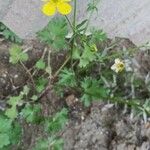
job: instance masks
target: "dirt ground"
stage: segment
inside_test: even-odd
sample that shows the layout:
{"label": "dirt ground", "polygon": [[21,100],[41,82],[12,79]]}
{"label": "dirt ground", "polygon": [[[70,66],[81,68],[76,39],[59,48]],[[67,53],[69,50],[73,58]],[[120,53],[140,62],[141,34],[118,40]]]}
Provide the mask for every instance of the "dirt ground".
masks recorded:
{"label": "dirt ground", "polygon": [[[84,108],[79,99],[75,104],[71,105],[68,104],[69,99],[77,98],[71,93],[66,97],[62,99],[62,98],[57,97],[53,91],[49,91],[40,101],[42,105],[43,114],[46,116],[50,116],[56,112],[65,105],[69,108],[69,122],[61,134],[65,141],[64,150],[150,150],[150,120],[146,123],[144,123],[143,119],[139,117],[132,116],[130,110],[126,109],[125,107],[99,101],[100,102],[95,102],[88,108]],[[4,109],[6,104],[5,100],[9,95],[13,95],[18,92],[21,87],[28,82],[28,78],[23,69],[18,65],[14,66],[9,63],[9,55],[8,50],[11,44],[10,42],[1,41],[0,44],[0,109]],[[24,135],[22,139],[22,150],[31,150],[36,141],[36,138],[44,135],[42,127],[30,124],[22,123]],[[33,66],[37,59],[41,57],[43,50],[44,52],[45,45],[36,40],[31,41],[25,41],[22,47],[29,50],[30,58],[26,65],[29,68]],[[118,40],[118,45],[114,49],[119,49],[124,47],[136,47],[129,41],[124,39],[122,40]],[[60,61],[64,59],[64,55],[60,54],[53,58],[52,61],[55,60],[59,60],[53,69],[55,70],[59,65]],[[143,76],[149,68],[144,65],[144,69],[140,75]],[[147,57],[146,60],[140,61],[142,66],[146,62],[150,63]],[[138,59],[143,57],[138,55]]]}

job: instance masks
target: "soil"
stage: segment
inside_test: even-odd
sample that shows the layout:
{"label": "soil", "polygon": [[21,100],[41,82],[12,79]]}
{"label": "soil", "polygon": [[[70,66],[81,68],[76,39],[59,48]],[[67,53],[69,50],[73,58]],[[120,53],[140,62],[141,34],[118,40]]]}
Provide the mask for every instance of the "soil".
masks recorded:
{"label": "soil", "polygon": [[[88,108],[84,108],[82,104],[79,99],[77,99],[75,95],[71,93],[64,98],[57,97],[54,91],[52,90],[46,93],[41,99],[40,102],[42,106],[42,113],[46,116],[51,116],[64,106],[68,107],[69,111],[69,122],[66,126],[62,133],[62,137],[64,138],[65,142],[64,146],[64,150],[150,150],[150,120],[145,123],[142,118],[138,117],[133,117],[131,112],[126,110],[124,107],[108,103],[101,102],[101,101],[92,103],[92,105]],[[9,50],[11,43],[2,40],[0,43],[0,109],[3,110],[6,104],[5,101],[9,95],[15,95],[29,80],[28,76],[20,65],[11,65],[9,62]],[[24,133],[21,144],[22,145],[21,150],[31,150],[34,145],[36,141],[37,137],[45,136],[43,128],[35,125],[27,124],[24,122],[22,122],[23,131]],[[41,43],[37,40],[31,41],[25,41],[22,46],[24,49],[28,50],[30,58],[29,61],[25,64],[28,69],[32,68],[35,63],[37,59],[41,57],[46,46]],[[133,43],[126,39],[116,39],[117,46],[114,46],[113,49],[117,51],[124,48],[134,48],[135,46]],[[61,62],[64,60],[65,54],[60,53],[59,55],[52,57],[53,72],[59,68]],[[139,64],[143,64],[142,62],[146,62],[149,63],[149,60],[146,55],[146,60],[140,58],[141,54],[139,52],[137,55],[140,60],[136,59],[135,58],[136,62],[140,62]],[[137,68],[137,75],[144,78],[146,67],[144,64],[144,70],[145,69],[142,73]],[[139,68],[142,68],[141,65],[138,65]],[[113,41],[109,41],[110,44]],[[18,150],[15,147],[14,150]]]}

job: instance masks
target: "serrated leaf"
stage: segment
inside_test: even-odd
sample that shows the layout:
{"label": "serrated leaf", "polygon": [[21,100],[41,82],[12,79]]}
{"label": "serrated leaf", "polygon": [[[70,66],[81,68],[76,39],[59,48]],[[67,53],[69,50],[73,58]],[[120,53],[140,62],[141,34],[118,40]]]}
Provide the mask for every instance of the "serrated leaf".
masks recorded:
{"label": "serrated leaf", "polygon": [[80,50],[76,48],[76,49],[73,50],[73,54],[72,55],[73,59],[80,59],[81,51]]}
{"label": "serrated leaf", "polygon": [[45,87],[48,82],[48,80],[44,78],[38,78],[36,82],[36,89],[38,93],[39,91],[39,93],[43,91]]}
{"label": "serrated leaf", "polygon": [[10,98],[7,103],[12,106],[15,106],[22,100],[23,96],[24,95],[18,95],[20,96],[16,96],[10,97]]}
{"label": "serrated leaf", "polygon": [[5,115],[9,118],[13,120],[14,119],[17,117],[18,113],[17,108],[16,110],[16,106],[9,108],[5,111]]}
{"label": "serrated leaf", "polygon": [[0,148],[4,148],[2,147],[9,145],[10,143],[9,136],[5,133],[0,133]]}
{"label": "serrated leaf", "polygon": [[0,116],[0,133],[6,132],[11,129],[11,125],[12,121],[8,119],[3,116]]}
{"label": "serrated leaf", "polygon": [[63,128],[68,120],[68,110],[65,108],[63,108],[60,112],[56,113],[54,117],[50,118],[51,119],[47,121],[46,126],[46,130],[50,132],[57,132]]}
{"label": "serrated leaf", "polygon": [[42,59],[41,59],[37,61],[35,66],[36,66],[37,69],[45,69],[46,64],[45,63]]}
{"label": "serrated leaf", "polygon": [[15,64],[19,62],[20,61],[22,61],[23,62],[28,60],[28,54],[23,52],[21,47],[17,45],[13,45],[9,50],[10,56],[10,60],[9,58],[10,63]]}
{"label": "serrated leaf", "polygon": [[21,130],[22,130],[20,125],[16,122],[13,124],[11,131],[10,129],[8,133],[10,140],[11,144],[17,144],[19,141],[21,137]]}
{"label": "serrated leaf", "polygon": [[10,98],[7,103],[10,105],[11,105],[11,107],[7,109],[6,108],[5,114],[7,117],[13,120],[14,119],[17,117],[18,113],[16,106],[20,103],[23,97],[24,96],[20,94],[19,96],[10,97]]}
{"label": "serrated leaf", "polygon": [[85,80],[81,82],[81,87],[82,87],[84,92],[82,93],[84,93],[82,97],[81,98],[82,102],[86,105],[84,106],[89,106],[90,103],[94,100],[103,99],[101,98],[106,98],[107,96],[107,90],[101,86],[100,87],[99,81],[96,80],[89,77],[88,77],[84,79]]}
{"label": "serrated leaf", "polygon": [[32,149],[35,150],[45,150],[49,149],[49,143],[48,139],[39,139],[36,144],[34,148]]}
{"label": "serrated leaf", "polygon": [[63,48],[67,46],[66,45],[65,37],[67,34],[68,33],[67,24],[66,20],[64,18],[60,18],[56,17],[58,18],[53,18],[49,23],[43,30],[38,33],[38,37],[44,42],[48,44],[54,48],[52,49],[54,49],[58,50]]}
{"label": "serrated leaf", "polygon": [[90,44],[91,44],[99,43],[104,41],[108,38],[107,37],[106,33],[102,30],[91,29],[93,30],[91,31],[92,35],[90,40]]}
{"label": "serrated leaf", "polygon": [[22,43],[22,40],[15,34],[3,24],[0,22],[0,34],[6,39],[16,43]]}
{"label": "serrated leaf", "polygon": [[58,138],[54,139],[51,143],[51,145],[52,149],[57,150],[63,150],[64,140],[61,138]]}
{"label": "serrated leaf", "polygon": [[75,74],[74,71],[73,71],[70,69],[68,69],[64,68],[59,75],[59,78],[58,85],[60,85],[68,87],[75,87],[77,85],[76,80]]}
{"label": "serrated leaf", "polygon": [[95,52],[93,52],[91,48],[89,46],[85,45],[84,44],[84,49],[82,54],[80,58],[79,67],[84,68],[85,67],[91,62],[95,60],[96,60],[96,56]]}
{"label": "serrated leaf", "polygon": [[32,105],[34,106],[30,105],[26,105],[24,109],[23,109],[21,113],[24,118],[25,118],[28,123],[37,123],[40,119],[39,113],[41,110],[41,109],[40,105]]}

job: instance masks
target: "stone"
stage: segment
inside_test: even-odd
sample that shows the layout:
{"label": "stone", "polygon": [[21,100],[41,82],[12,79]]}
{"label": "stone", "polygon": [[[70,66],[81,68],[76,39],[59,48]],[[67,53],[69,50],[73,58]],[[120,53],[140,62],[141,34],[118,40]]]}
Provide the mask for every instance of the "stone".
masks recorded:
{"label": "stone", "polygon": [[12,2],[10,6],[9,4],[9,9],[5,10],[8,12],[6,13],[5,11],[5,16],[3,17],[2,22],[18,35],[21,38],[25,39],[29,39],[35,37],[36,32],[37,32],[47,25],[48,22],[50,18],[45,16],[41,13],[41,6],[42,2],[39,0],[13,0],[13,4]]}
{"label": "stone", "polygon": [[0,19],[2,19],[5,15],[5,13],[7,13],[9,6],[12,4],[13,0],[0,0]]}
{"label": "stone", "polygon": [[[140,45],[150,41],[150,14],[149,16],[150,8],[150,0],[116,0],[101,0],[99,4],[97,4],[98,12],[93,13],[93,19],[91,19],[90,26],[94,26],[100,29],[102,29],[107,33],[110,38],[119,37],[129,38],[131,41],[137,45]],[[43,3],[41,0],[0,0],[0,20],[19,36],[24,39],[30,39],[35,37],[35,33],[40,30],[45,26],[46,26],[51,17],[44,16],[41,12],[41,7]],[[87,6],[88,2],[87,0],[82,0],[82,2],[77,1],[78,5],[78,20],[80,21],[88,15],[86,11]]]}

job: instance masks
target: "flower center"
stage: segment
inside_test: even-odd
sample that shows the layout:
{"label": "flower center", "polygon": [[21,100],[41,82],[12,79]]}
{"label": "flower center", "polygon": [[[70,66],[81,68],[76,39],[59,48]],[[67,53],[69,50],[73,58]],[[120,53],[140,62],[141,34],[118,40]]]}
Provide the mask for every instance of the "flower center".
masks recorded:
{"label": "flower center", "polygon": [[119,63],[118,65],[117,63],[117,67],[121,72],[124,68],[124,64],[123,63]]}

